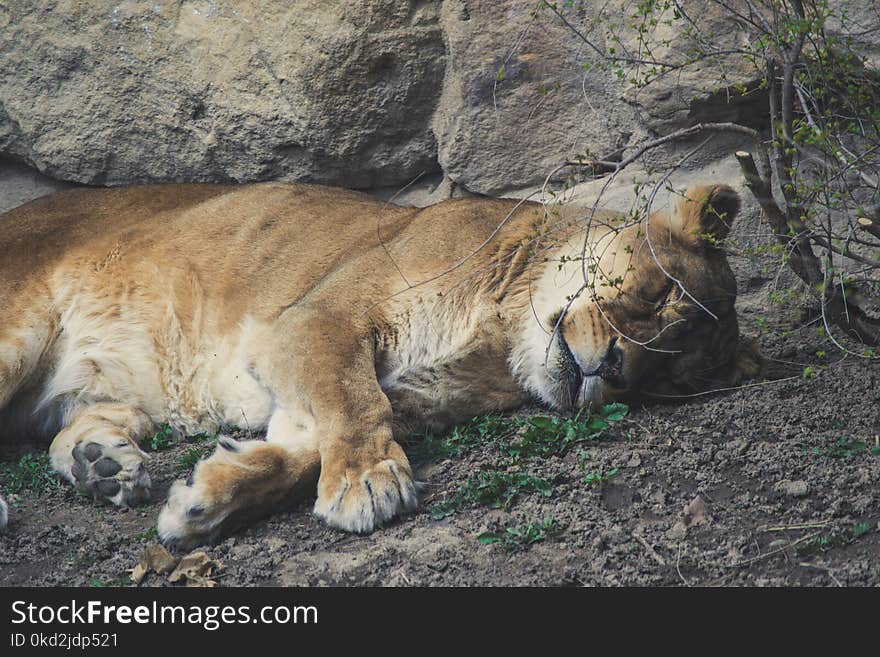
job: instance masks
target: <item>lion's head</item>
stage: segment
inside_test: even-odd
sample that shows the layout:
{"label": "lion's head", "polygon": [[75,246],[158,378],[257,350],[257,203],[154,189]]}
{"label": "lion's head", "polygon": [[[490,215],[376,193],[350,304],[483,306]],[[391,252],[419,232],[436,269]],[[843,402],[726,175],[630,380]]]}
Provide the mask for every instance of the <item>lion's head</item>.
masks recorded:
{"label": "lion's head", "polygon": [[556,408],[568,410],[618,399],[648,396],[677,396],[730,385],[759,374],[762,360],[753,342],[740,337],[735,309],[736,282],[721,246],[740,207],[739,195],[725,185],[693,187],[672,202],[670,210],[657,212],[637,223],[618,219],[618,227],[610,223],[592,228],[584,249],[583,233],[565,247],[547,267],[531,298],[529,327],[514,357],[514,366],[533,393]]}

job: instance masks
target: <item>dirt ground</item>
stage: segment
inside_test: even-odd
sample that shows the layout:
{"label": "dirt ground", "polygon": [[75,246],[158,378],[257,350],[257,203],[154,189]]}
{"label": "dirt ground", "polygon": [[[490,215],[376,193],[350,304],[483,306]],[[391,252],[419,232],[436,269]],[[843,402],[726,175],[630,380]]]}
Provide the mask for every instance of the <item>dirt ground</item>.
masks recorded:
{"label": "dirt ground", "polygon": [[[639,405],[601,437],[563,455],[517,461],[492,446],[421,464],[416,475],[424,483],[422,509],[366,537],[331,530],[310,514],[311,499],[257,523],[205,550],[225,566],[216,579],[223,586],[287,585],[514,586],[648,585],[677,586],[749,585],[880,586],[880,410],[877,365],[833,352],[811,323],[783,340],[768,331],[759,336],[770,366],[765,381],[741,389],[693,398],[684,403]],[[150,466],[154,489],[150,505],[126,512],[82,498],[64,485],[35,494],[28,489],[12,497],[9,533],[0,536],[0,586],[130,586],[129,574],[146,545],[155,542],[154,523],[170,484],[184,468],[187,457],[208,446],[185,444],[154,453]],[[467,506],[440,520],[435,510],[480,470],[521,472],[554,481],[551,495],[521,493],[506,510]],[[552,519],[552,528],[543,539],[527,546],[511,541],[485,544],[477,536]],[[168,585],[163,576],[150,574],[141,586]],[[13,462],[23,453],[8,446],[0,461]],[[610,474],[606,481],[587,483],[590,473]],[[804,378],[804,367],[810,367],[817,375]]]}

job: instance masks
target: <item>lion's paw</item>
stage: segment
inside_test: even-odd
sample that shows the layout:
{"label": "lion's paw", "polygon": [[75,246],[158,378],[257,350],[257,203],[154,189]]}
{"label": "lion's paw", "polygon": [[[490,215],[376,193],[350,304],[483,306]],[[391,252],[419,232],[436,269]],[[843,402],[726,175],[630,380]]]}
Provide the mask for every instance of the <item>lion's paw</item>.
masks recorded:
{"label": "lion's paw", "polygon": [[98,434],[95,438],[81,441],[68,453],[59,452],[52,455],[52,467],[72,483],[82,492],[107,500],[119,506],[132,506],[146,502],[149,498],[151,481],[145,467],[146,454],[124,437],[107,434]]}
{"label": "lion's paw", "polygon": [[[253,451],[258,443],[242,443],[223,436],[218,442],[218,448],[212,456],[199,461],[186,480],[178,480],[171,486],[166,503],[160,513],[157,523],[157,529],[161,542],[170,547],[187,548],[210,542],[222,533],[226,519],[237,509],[232,491],[248,487],[240,485],[250,470],[235,463],[236,459],[243,452]],[[249,496],[243,495],[237,502],[244,503]]]}
{"label": "lion's paw", "polygon": [[417,508],[418,502],[415,484],[409,470],[392,459],[387,459],[362,472],[347,470],[342,475],[322,476],[319,485],[319,494],[313,511],[332,526],[343,530],[360,533],[370,532],[397,515]]}
{"label": "lion's paw", "polygon": [[166,546],[186,548],[210,542],[219,531],[227,515],[221,506],[212,505],[205,492],[179,479],[172,485],[165,505],[160,512],[157,524],[157,529],[160,539]]}

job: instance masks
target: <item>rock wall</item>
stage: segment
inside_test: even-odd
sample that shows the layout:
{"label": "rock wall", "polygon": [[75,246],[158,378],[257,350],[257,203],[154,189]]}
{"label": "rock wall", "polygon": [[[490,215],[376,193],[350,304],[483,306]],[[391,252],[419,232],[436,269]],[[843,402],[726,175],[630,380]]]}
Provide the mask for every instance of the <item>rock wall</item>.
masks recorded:
{"label": "rock wall", "polygon": [[[623,44],[615,42],[605,27],[633,13],[634,0],[582,0],[563,10],[567,25],[547,9],[535,12],[536,3],[520,0],[265,0],[256,4],[228,0],[19,0],[0,4],[0,154],[64,183],[117,185],[134,182],[300,180],[390,192],[417,181],[406,194],[411,203],[464,193],[505,194],[538,184],[562,162],[584,152],[604,156],[641,140],[704,120],[735,120],[762,127],[766,115],[760,95],[730,93],[733,83],[748,83],[753,75],[741,56],[731,57],[721,66],[694,66],[659,79],[635,92],[626,80],[645,71],[644,64],[614,71],[602,66],[597,52],[626,46],[638,52],[638,31],[622,32]],[[745,37],[711,0],[687,0],[683,4],[704,30],[716,32],[719,48],[740,45]],[[664,45],[657,55],[687,49],[686,20],[648,26],[649,36]],[[831,0],[863,25],[880,24],[876,5],[858,0]],[[880,61],[880,31],[860,30],[858,45],[873,62]],[[720,141],[688,164],[699,171],[734,148]],[[652,154],[654,166],[669,166],[690,144],[676,144]],[[0,186],[18,176],[0,174]]]}
{"label": "rock wall", "polygon": [[17,0],[0,8],[0,149],[57,178],[92,185],[155,181],[249,181],[281,178],[335,183],[350,187],[391,185],[437,166],[431,120],[445,71],[439,3],[386,0],[331,2],[324,0],[279,0],[256,3],[225,1],[131,0],[113,3],[105,0]]}

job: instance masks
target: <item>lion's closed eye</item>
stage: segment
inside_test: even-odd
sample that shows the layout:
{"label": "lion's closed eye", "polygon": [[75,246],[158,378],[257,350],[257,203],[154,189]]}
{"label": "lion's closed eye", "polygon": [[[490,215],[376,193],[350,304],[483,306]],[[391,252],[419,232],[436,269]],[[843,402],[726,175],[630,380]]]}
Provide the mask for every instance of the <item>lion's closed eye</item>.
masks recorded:
{"label": "lion's closed eye", "polygon": [[670,281],[659,298],[654,305],[654,311],[659,314],[668,308],[675,306],[681,302],[684,297],[684,291],[681,286],[673,281]]}

